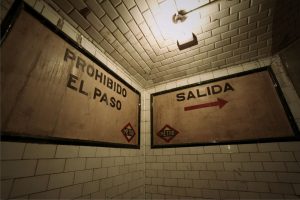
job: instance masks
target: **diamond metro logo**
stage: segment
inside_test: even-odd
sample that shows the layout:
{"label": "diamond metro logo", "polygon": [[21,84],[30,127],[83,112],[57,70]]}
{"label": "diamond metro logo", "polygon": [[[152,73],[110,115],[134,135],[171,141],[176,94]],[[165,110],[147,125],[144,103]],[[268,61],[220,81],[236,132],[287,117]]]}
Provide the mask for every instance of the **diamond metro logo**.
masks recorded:
{"label": "diamond metro logo", "polygon": [[170,142],[179,132],[170,126],[169,125],[165,125],[157,134],[160,138],[167,142]]}
{"label": "diamond metro logo", "polygon": [[135,132],[130,123],[128,123],[121,131],[128,142],[129,142],[134,138],[135,134]]}

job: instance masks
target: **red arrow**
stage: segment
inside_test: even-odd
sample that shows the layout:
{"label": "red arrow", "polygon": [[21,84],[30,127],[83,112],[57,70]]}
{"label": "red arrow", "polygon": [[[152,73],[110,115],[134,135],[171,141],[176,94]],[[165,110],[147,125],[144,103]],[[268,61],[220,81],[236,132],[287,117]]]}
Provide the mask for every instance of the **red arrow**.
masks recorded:
{"label": "red arrow", "polygon": [[219,106],[220,110],[226,103],[229,103],[225,100],[220,98],[217,98],[217,101],[213,102],[212,102],[201,104],[190,106],[184,107],[184,111],[188,111],[198,109],[204,108],[208,107]]}

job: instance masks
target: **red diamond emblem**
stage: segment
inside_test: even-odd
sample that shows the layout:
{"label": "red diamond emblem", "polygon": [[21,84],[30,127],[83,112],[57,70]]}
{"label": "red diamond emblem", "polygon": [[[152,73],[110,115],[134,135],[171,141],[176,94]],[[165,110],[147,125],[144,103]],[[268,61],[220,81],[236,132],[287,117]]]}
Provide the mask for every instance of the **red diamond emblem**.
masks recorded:
{"label": "red diamond emblem", "polygon": [[130,123],[128,123],[121,131],[128,142],[129,142],[134,138],[135,134],[135,132]]}
{"label": "red diamond emblem", "polygon": [[170,142],[179,132],[173,128],[168,125],[166,125],[157,133],[157,137],[158,136],[162,139],[167,142]]}

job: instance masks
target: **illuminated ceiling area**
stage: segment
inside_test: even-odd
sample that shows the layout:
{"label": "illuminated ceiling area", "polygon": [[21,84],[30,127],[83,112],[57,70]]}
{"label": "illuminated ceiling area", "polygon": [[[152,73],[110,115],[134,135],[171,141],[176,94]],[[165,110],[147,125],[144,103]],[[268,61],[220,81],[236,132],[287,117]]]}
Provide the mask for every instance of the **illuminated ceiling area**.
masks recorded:
{"label": "illuminated ceiling area", "polygon": [[[46,2],[59,13],[64,19],[70,23],[114,61],[117,62],[145,87],[198,74],[265,57],[270,55],[272,42],[272,25],[275,0],[122,0],[47,0]],[[179,46],[194,39],[190,46],[180,50]]]}

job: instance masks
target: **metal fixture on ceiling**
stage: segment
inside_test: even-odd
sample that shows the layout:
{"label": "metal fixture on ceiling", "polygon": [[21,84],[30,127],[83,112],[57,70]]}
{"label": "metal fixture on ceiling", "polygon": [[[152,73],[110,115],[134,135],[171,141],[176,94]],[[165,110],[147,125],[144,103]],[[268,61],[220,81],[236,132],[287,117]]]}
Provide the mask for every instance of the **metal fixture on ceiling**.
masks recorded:
{"label": "metal fixture on ceiling", "polygon": [[179,50],[183,50],[196,45],[198,44],[198,41],[196,35],[193,33],[191,33],[192,37],[190,37],[185,40],[177,40],[177,45],[179,49]]}

